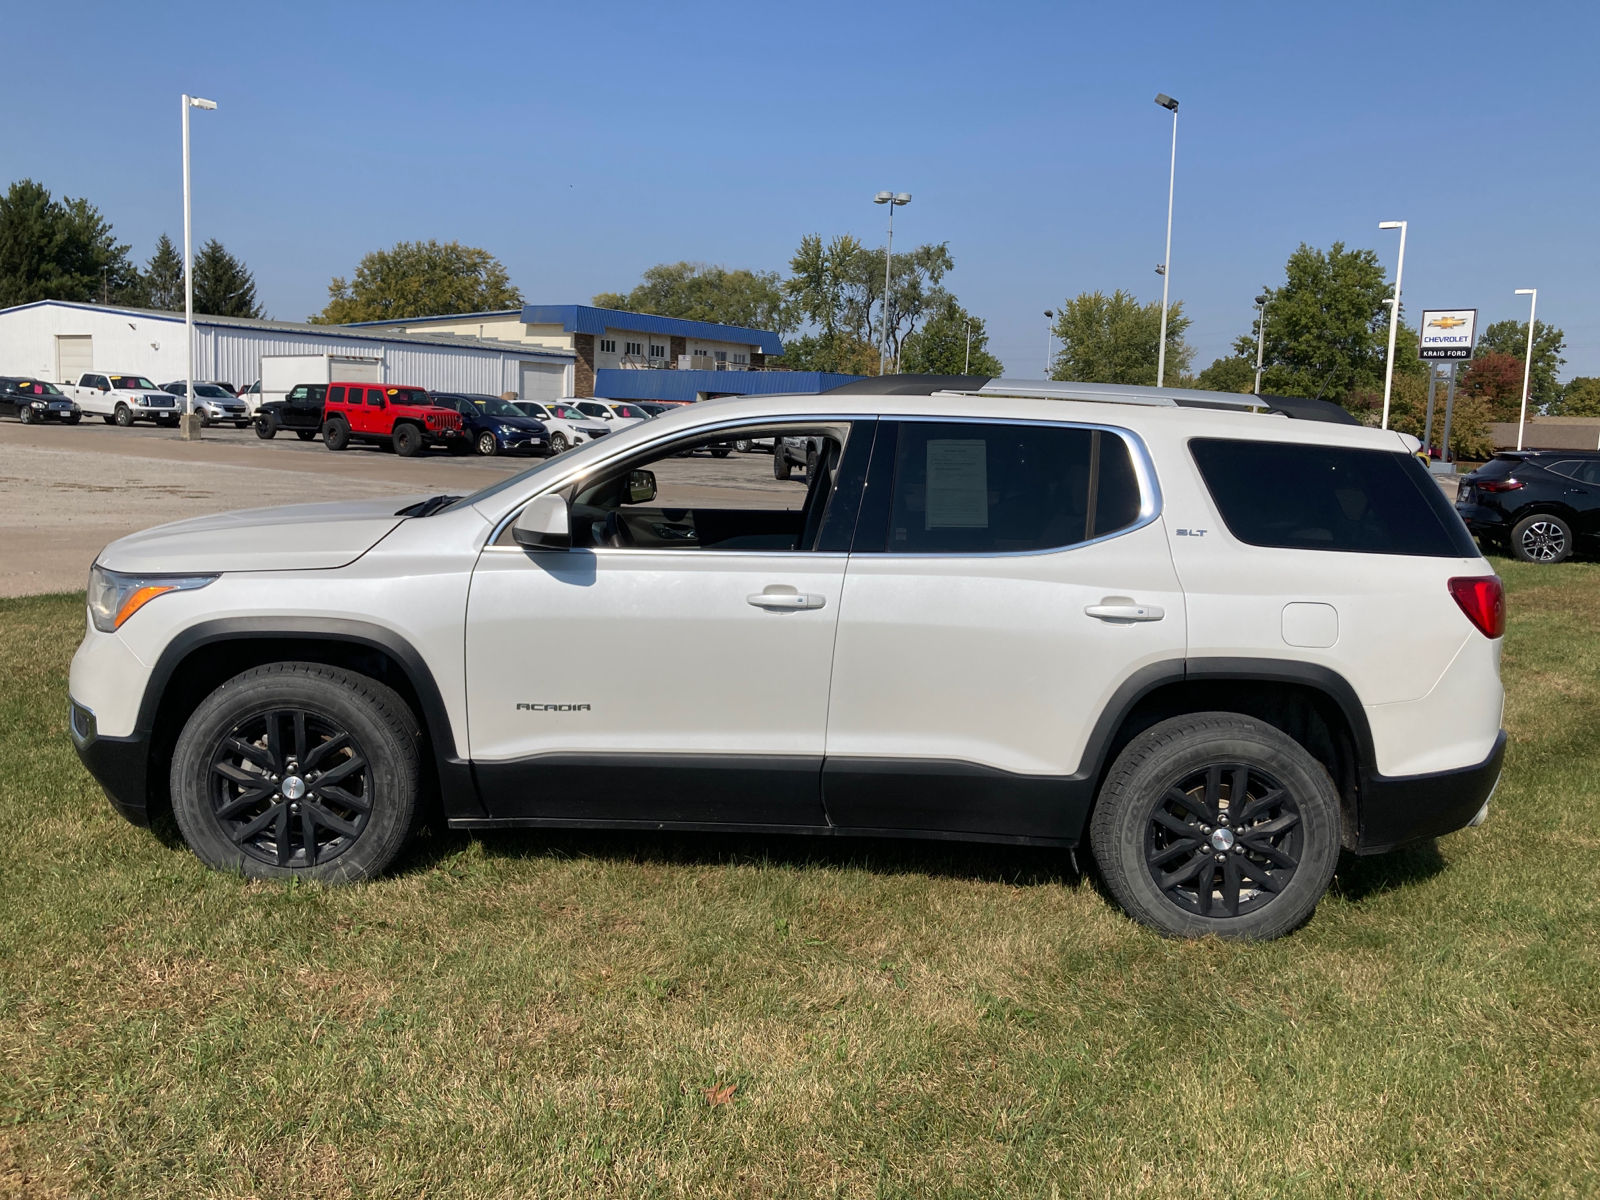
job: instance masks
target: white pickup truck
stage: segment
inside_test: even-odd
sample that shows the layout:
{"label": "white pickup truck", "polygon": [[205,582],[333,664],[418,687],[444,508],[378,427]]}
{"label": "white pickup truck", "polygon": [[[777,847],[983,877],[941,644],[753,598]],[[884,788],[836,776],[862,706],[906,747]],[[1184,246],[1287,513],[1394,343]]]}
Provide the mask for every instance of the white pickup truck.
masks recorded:
{"label": "white pickup truck", "polygon": [[77,385],[63,384],[63,389],[80,407],[85,415],[100,415],[104,421],[126,427],[138,420],[149,420],[162,424],[176,424],[183,408],[179,398],[160,389],[146,377],[128,374],[104,373],[84,373]]}

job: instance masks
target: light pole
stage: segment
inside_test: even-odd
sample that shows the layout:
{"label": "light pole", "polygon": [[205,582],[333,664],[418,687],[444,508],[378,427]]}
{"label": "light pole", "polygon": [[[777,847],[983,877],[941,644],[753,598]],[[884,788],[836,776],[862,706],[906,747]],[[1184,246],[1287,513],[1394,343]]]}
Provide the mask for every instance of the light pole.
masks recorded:
{"label": "light pole", "polygon": [[1269,297],[1264,294],[1255,298],[1259,310],[1258,329],[1258,357],[1255,374],[1254,389],[1254,394],[1259,395],[1260,391],[1263,365],[1265,311]]}
{"label": "light pole", "polygon": [[970,374],[970,359],[971,337],[972,323],[969,318],[966,322],[966,351],[964,365],[963,375]]}
{"label": "light pole", "polygon": [[890,292],[892,275],[892,222],[894,209],[909,203],[912,198],[909,193],[892,193],[888,191],[879,191],[874,198],[874,203],[889,205],[888,238],[886,248],[886,261],[885,292],[883,300],[883,332],[880,359],[880,376],[884,375],[889,349],[889,316],[891,296]]}
{"label": "light pole", "polygon": [[1407,226],[1406,221],[1387,221],[1379,223],[1380,230],[1400,229],[1400,239],[1394,296],[1391,301],[1383,407],[1381,427],[1387,430],[1390,411],[1393,369],[1398,319],[1401,302],[1401,290]]}
{"label": "light pole", "polygon": [[1520,451],[1523,447],[1524,432],[1531,377],[1531,368],[1535,331],[1535,321],[1537,297],[1537,288],[1533,289],[1516,289],[1514,295],[1530,295],[1530,311],[1529,332],[1527,345],[1517,443],[1516,449]]}
{"label": "light pole", "polygon": [[1045,362],[1044,378],[1048,381],[1051,377],[1051,356],[1053,348],[1053,321],[1056,314],[1051,310],[1043,310],[1047,320],[1047,350]]}
{"label": "light pole", "polygon": [[216,110],[217,104],[213,101],[183,94],[182,99],[184,237],[185,327],[186,376],[184,439],[193,439],[194,431],[191,427],[194,413],[193,348],[193,268],[191,216],[190,139],[190,108]]}
{"label": "light pole", "polygon": [[1164,370],[1166,350],[1165,342],[1168,319],[1168,301],[1170,282],[1170,257],[1175,175],[1177,118],[1179,102],[1166,94],[1158,94],[1154,103],[1171,111],[1173,120],[1172,131],[1171,169],[1169,176],[1169,199],[1165,257],[1160,269],[1163,279],[1162,310],[1158,348],[1158,377],[1156,383],[1158,387],[1164,386]]}

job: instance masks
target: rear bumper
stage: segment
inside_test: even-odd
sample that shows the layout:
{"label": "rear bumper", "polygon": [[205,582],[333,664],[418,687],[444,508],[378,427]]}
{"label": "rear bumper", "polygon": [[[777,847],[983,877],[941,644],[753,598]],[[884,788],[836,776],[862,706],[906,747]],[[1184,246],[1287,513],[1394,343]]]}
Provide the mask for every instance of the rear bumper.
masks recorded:
{"label": "rear bumper", "polygon": [[70,705],[69,728],[74,746],[85,767],[101,786],[112,806],[132,824],[146,827],[151,823],[147,803],[147,781],[150,752],[150,740],[147,734],[136,733],[129,737],[106,737],[98,734],[94,714],[74,700]]}
{"label": "rear bumper", "polygon": [[1507,734],[1501,729],[1490,755],[1480,764],[1466,768],[1414,776],[1370,776],[1362,781],[1358,853],[1379,854],[1397,847],[1452,832],[1471,824],[1494,790],[1503,768]]}

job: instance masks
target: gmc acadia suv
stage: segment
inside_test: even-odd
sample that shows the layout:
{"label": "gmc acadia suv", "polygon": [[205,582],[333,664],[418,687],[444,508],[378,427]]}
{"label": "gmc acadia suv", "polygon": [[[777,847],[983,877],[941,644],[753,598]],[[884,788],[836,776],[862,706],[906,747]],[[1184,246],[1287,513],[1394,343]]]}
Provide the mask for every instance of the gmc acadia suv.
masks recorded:
{"label": "gmc acadia suv", "polygon": [[[208,864],[256,878],[364,879],[390,863],[434,797],[453,828],[608,827],[931,837],[1090,848],[1111,892],[1134,918],[1172,936],[1278,937],[1306,921],[1329,884],[1341,846],[1369,854],[1481,821],[1502,765],[1501,584],[1414,453],[1416,439],[1356,426],[1334,405],[1179,390],[953,377],[886,376],[817,395],[722,399],[667,412],[465,497],[311,505],[184,520],[110,544],[91,571],[87,633],[70,672],[72,737],[117,809],[139,824],[170,807],[191,849]],[[810,438],[817,451],[805,481],[749,480],[748,458],[681,457],[705,446],[768,438]]]}

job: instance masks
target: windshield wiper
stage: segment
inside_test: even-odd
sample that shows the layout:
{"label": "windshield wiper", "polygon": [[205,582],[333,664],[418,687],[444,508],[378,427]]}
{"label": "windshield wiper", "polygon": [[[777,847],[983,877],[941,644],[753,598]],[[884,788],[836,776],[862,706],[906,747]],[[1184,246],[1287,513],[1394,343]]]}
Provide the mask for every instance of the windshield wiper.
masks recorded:
{"label": "windshield wiper", "polygon": [[428,517],[461,499],[461,496],[440,494],[398,510],[394,515],[401,517],[410,517],[419,518]]}

